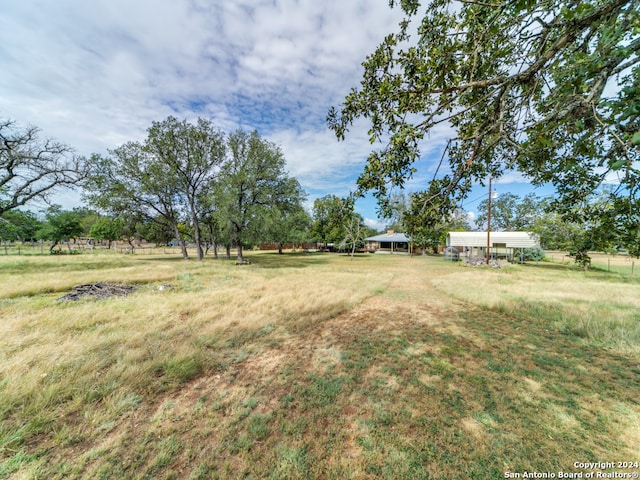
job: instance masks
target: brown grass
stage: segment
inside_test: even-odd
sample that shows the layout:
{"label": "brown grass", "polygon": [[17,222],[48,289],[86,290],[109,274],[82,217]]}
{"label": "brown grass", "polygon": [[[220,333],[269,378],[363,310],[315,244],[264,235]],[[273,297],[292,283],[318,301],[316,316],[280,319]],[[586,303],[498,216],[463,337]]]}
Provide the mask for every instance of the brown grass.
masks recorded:
{"label": "brown grass", "polygon": [[[128,257],[113,269],[107,261],[88,271],[79,268],[86,259],[77,256],[59,264],[84,282],[105,280],[123,283],[132,274],[139,286],[135,295],[102,301],[56,302],[61,293],[33,293],[31,282],[51,282],[56,277],[31,265],[10,265],[14,285],[1,296],[0,391],[0,472],[12,478],[448,478],[502,478],[505,471],[568,470],[577,459],[632,459],[640,449],[640,420],[637,345],[598,342],[553,322],[544,311],[513,309],[517,298],[546,302],[556,309],[573,295],[577,280],[594,296],[599,289],[634,294],[637,284],[617,282],[599,273],[567,278],[548,270],[517,267],[504,271],[460,268],[436,258],[358,257],[352,261],[338,255],[258,255],[248,267],[210,261],[202,263]],[[634,299],[608,302],[608,312],[624,313],[635,305]],[[554,295],[543,296],[542,285],[553,286]],[[492,289],[505,287],[498,303]],[[156,290],[159,284],[171,283],[172,290]],[[43,269],[55,267],[45,257]],[[580,320],[567,314],[566,324]]]}

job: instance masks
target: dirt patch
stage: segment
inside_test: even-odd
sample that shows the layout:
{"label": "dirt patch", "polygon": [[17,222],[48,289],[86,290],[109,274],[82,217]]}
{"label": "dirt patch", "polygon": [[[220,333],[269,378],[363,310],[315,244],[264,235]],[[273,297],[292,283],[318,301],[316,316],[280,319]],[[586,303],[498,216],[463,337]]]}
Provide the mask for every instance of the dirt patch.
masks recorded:
{"label": "dirt patch", "polygon": [[99,282],[100,283],[76,285],[71,292],[57,299],[60,301],[67,300],[76,301],[84,297],[94,297],[100,299],[104,299],[116,296],[126,296],[135,290],[135,286],[111,284]]}
{"label": "dirt patch", "polygon": [[468,417],[461,420],[461,424],[464,430],[471,435],[477,439],[482,439],[485,435],[485,426],[476,420]]}

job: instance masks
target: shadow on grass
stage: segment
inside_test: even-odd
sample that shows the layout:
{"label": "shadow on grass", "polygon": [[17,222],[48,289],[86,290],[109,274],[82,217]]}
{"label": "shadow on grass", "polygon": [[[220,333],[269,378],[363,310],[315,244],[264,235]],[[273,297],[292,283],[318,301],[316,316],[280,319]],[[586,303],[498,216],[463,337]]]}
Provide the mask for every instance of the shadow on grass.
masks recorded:
{"label": "shadow on grass", "polygon": [[542,261],[536,264],[537,263],[529,261],[518,265],[524,267],[555,271],[583,271],[582,267],[574,264],[565,264],[551,263]]}
{"label": "shadow on grass", "polygon": [[580,266],[575,264],[562,264],[543,262],[536,264],[532,262],[521,264],[521,266],[549,271],[564,272],[576,272],[600,276],[604,279],[624,283],[636,283],[640,282],[640,275],[632,275],[630,271],[620,271],[618,266],[607,267],[602,265],[594,264],[586,271]]}
{"label": "shadow on grass", "polygon": [[323,253],[315,253],[294,252],[281,254],[275,253],[262,253],[255,255],[248,256],[247,258],[251,263],[263,268],[269,268],[273,269],[284,268],[305,268],[313,266],[328,264],[331,260],[331,254]]}
{"label": "shadow on grass", "polygon": [[[304,268],[313,266],[326,264],[330,262],[332,254],[320,253],[290,253],[278,254],[277,252],[261,253],[248,251],[245,256],[245,260],[249,262],[246,266],[256,266],[275,269],[280,268]],[[148,256],[135,258],[142,262],[158,263],[199,263],[196,256],[190,256],[186,261],[180,254],[173,256],[166,255],[158,256]],[[234,253],[229,260],[225,255],[220,255],[216,260],[212,255],[208,255],[203,259],[202,263],[209,265],[236,265],[236,257]]]}
{"label": "shadow on grass", "polygon": [[[190,257],[185,260],[179,253],[174,256],[170,256],[169,254],[165,254],[158,256],[148,256],[142,257],[142,255],[132,257],[141,261],[156,262],[182,262],[187,261],[187,262],[191,261],[196,262],[198,261],[196,256]],[[205,260],[215,260],[213,259],[205,258]]]}
{"label": "shadow on grass", "polygon": [[133,265],[133,262],[125,262],[115,259],[113,262],[71,261],[64,261],[47,263],[43,262],[16,262],[5,264],[0,267],[2,274],[30,274],[52,272],[65,272],[108,269],[121,268],[125,268]]}

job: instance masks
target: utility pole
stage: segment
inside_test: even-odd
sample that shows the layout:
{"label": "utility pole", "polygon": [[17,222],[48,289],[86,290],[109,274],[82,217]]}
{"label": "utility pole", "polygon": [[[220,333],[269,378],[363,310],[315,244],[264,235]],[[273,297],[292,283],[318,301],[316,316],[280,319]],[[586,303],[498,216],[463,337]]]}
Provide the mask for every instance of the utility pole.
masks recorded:
{"label": "utility pole", "polygon": [[486,264],[489,265],[490,257],[490,240],[491,218],[491,208],[492,186],[492,176],[489,179],[488,201],[487,232],[487,239],[486,260]]}

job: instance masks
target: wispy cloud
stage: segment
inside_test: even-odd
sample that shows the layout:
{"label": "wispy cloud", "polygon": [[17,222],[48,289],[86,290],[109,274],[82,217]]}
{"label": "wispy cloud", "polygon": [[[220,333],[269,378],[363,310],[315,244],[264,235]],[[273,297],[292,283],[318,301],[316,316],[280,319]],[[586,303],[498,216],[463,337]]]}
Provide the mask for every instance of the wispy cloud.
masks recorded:
{"label": "wispy cloud", "polygon": [[329,107],[338,103],[358,83],[363,59],[399,21],[399,11],[389,9],[385,1],[303,2],[294,0],[258,1],[227,1],[116,0],[35,2],[8,0],[0,11],[0,115],[41,126],[45,133],[75,146],[81,154],[99,153],[129,140],[141,140],[152,121],[171,115],[192,119],[198,116],[212,117],[223,130],[258,129],[261,134],[282,145],[291,173],[299,176],[304,184],[320,188],[334,186],[343,191],[357,167],[363,165],[368,149],[366,134],[341,145],[327,131],[324,121]]}
{"label": "wispy cloud", "polygon": [[[213,119],[224,131],[255,129],[282,148],[290,174],[296,176],[309,193],[309,202],[328,193],[344,196],[355,188],[355,181],[373,147],[369,144],[366,121],[356,123],[345,141],[339,143],[324,123],[329,107],[339,105],[352,87],[359,85],[363,61],[390,31],[395,31],[400,17],[399,9],[389,9],[387,0],[320,1],[282,0],[193,0],[178,2],[170,0],[112,0],[39,2],[19,0],[6,0],[0,14],[0,116],[40,126],[46,134],[76,147],[79,154],[101,153],[130,140],[142,140],[152,122],[170,115],[194,120],[199,116]],[[433,176],[437,161],[452,132],[446,124],[435,128],[423,144],[419,171],[405,186],[410,192],[422,189]],[[370,197],[358,206],[362,214],[375,223],[375,206]]]}

